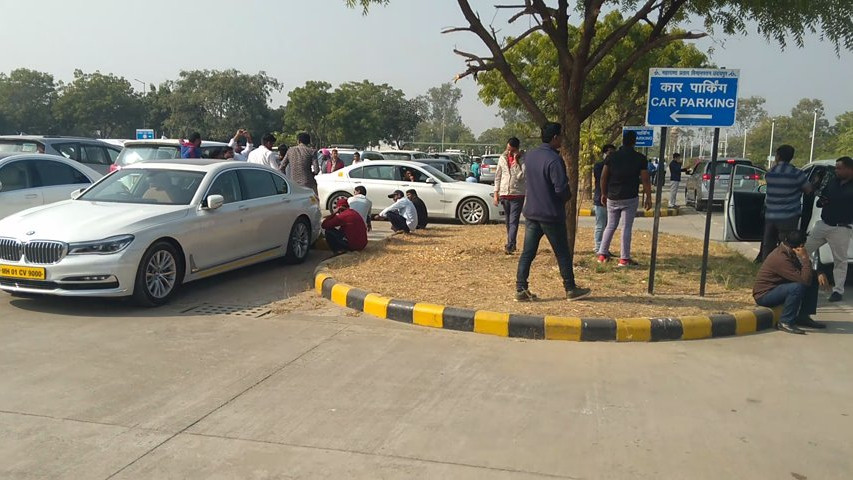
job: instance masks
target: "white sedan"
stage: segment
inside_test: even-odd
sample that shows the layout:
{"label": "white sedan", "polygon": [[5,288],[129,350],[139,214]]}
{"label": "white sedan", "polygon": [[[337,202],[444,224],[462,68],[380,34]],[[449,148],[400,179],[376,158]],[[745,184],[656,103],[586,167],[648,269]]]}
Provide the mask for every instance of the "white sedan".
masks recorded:
{"label": "white sedan", "polygon": [[44,294],[66,296],[113,297],[132,296],[140,305],[153,306],[166,303],[181,284],[223,272],[283,256],[295,263],[305,260],[311,244],[319,237],[321,215],[314,192],[296,185],[279,173],[265,167],[238,162],[203,160],[186,160],[181,163],[142,163],[117,171],[81,192],[75,192],[74,199],[27,210],[0,220],[0,289],[17,294]]}
{"label": "white sedan", "polygon": [[[413,188],[425,204],[431,218],[455,218],[466,224],[481,224],[491,221],[502,221],[504,216],[502,208],[493,205],[493,186],[457,181],[434,168],[422,163],[416,162],[388,160],[377,160],[351,166],[329,174],[320,175],[316,177],[321,205],[330,210],[338,198],[351,196],[355,187],[360,185],[366,188],[368,198],[373,202],[373,213],[378,213],[394,202],[387,196],[396,190],[405,191]],[[414,174],[414,181],[405,179],[407,170]]]}
{"label": "white sedan", "polygon": [[0,158],[0,218],[33,207],[68,199],[71,192],[91,184],[103,177],[100,173],[80,163],[61,156],[44,154],[14,154]]}

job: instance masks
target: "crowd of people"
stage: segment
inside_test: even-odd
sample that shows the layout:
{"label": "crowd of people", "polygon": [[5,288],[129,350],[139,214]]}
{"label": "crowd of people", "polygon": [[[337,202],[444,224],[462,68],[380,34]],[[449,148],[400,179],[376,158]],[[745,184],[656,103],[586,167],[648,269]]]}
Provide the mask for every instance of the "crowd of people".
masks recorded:
{"label": "crowd of people", "polygon": [[[801,327],[826,328],[810,317],[815,313],[819,288],[831,289],[830,302],[840,301],[843,297],[847,268],[847,253],[853,234],[853,158],[844,157],[837,159],[834,178],[825,186],[811,184],[803,172],[792,164],[795,149],[787,144],[776,149],[775,165],[766,173],[765,229],[758,261],[762,262],[752,294],[758,306],[783,307],[778,328],[789,333],[805,334]],[[565,164],[559,153],[562,125],[550,122],[541,127],[541,146],[522,155],[519,138],[510,138],[496,168],[493,201],[504,208],[506,222],[505,254],[516,253],[521,214],[526,218],[526,228],[517,268],[515,300],[522,302],[538,299],[529,289],[529,273],[543,235],[547,238],[558,263],[567,299],[571,301],[588,297],[592,291],[577,285],[574,276],[572,251],[567,242],[565,204],[571,193]],[[618,227],[622,227],[618,267],[638,266],[631,254],[633,222],[639,207],[651,209],[652,175],[670,175],[669,205],[676,208],[682,173],[686,173],[680,153],[674,153],[668,169],[650,162],[636,148],[636,132],[626,130],[621,147],[608,144],[601,148],[602,158],[593,165],[595,221],[594,241],[597,260],[604,264],[614,258],[610,246]],[[364,249],[374,220],[388,221],[394,234],[408,234],[427,227],[428,210],[415,189],[394,191],[389,197],[394,202],[377,215],[371,215],[372,203],[364,186],[357,186],[350,198],[340,198],[322,224],[329,247],[336,254]],[[222,158],[247,161],[282,171],[298,184],[317,191],[316,174],[335,172],[345,166],[336,149],[322,149],[320,161],[307,133],[299,133],[296,146],[274,148],[275,138],[272,134],[263,135],[260,146],[254,147],[250,133],[240,128],[229,143]],[[808,235],[802,218],[803,194],[813,194],[821,186],[817,205],[822,207],[821,218]],[[822,245],[828,245],[834,255],[833,284],[825,272],[817,272],[813,259]],[[201,136],[195,133],[181,143],[181,157],[200,158]],[[478,181],[479,164],[473,163],[468,181]],[[417,182],[416,173],[406,168],[403,176],[410,182]],[[356,151],[353,163],[362,161]]]}

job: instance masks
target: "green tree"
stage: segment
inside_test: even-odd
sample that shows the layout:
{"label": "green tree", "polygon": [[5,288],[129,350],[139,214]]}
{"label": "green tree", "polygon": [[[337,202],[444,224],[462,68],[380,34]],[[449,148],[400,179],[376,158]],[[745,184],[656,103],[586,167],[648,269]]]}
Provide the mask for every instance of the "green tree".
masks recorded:
{"label": "green tree", "polygon": [[313,144],[320,146],[328,144],[333,127],[330,123],[333,106],[331,89],[333,85],[322,81],[307,81],[304,86],[293,89],[288,95],[289,100],[284,115],[285,132],[289,137],[295,137],[296,133],[303,131],[310,133]]}
{"label": "green tree", "polygon": [[[676,41],[700,38],[717,29],[726,34],[744,34],[754,25],[761,34],[785,47],[790,40],[801,47],[806,33],[819,32],[839,50],[843,47],[853,50],[853,18],[850,14],[850,0],[813,0],[809,2],[749,0],[557,0],[553,3],[542,0],[526,0],[513,5],[499,5],[501,9],[512,12],[509,23],[520,22],[531,26],[515,38],[499,38],[501,26],[487,25],[467,0],[456,0],[467,23],[463,26],[446,29],[445,33],[466,32],[475,34],[487,50],[486,55],[455,50],[465,61],[467,68],[458,75],[457,79],[497,70],[538,126],[551,119],[563,123],[562,153],[569,172],[571,191],[577,192],[578,174],[582,138],[581,125],[603,106],[623,80],[646,54]],[[530,91],[519,78],[520,73],[506,57],[524,39],[539,31],[544,32],[552,44],[557,60],[557,102]],[[631,52],[623,56],[611,55],[636,29],[645,25],[652,27]],[[568,241],[573,247],[576,233],[576,197],[568,202],[567,217]],[[613,31],[605,32],[598,29],[603,11],[624,12]],[[707,32],[679,31],[678,24],[703,19]],[[388,0],[345,0],[350,7],[361,6],[365,11],[373,4],[386,5]],[[558,115],[550,118],[547,113],[549,105],[556,105]]]}
{"label": "green tree", "polygon": [[837,157],[844,156],[853,156],[853,111],[849,111],[839,115],[836,119],[835,129],[836,135],[835,156]]}
{"label": "green tree", "polygon": [[170,113],[163,126],[174,136],[185,136],[194,131],[200,132],[204,138],[223,140],[232,137],[237,128],[247,128],[257,139],[267,133],[282,129],[281,118],[273,118],[269,104],[272,92],[282,90],[282,84],[262,71],[255,74],[246,74],[233,69],[221,71],[208,70],[180,71],[180,78],[161,87],[170,91],[167,101]]}
{"label": "green tree", "polygon": [[11,71],[8,75],[0,72],[0,133],[19,133],[42,134],[57,133],[56,124],[53,118],[52,108],[58,96],[57,85],[52,75],[32,70],[22,68]]}
{"label": "green tree", "polygon": [[415,135],[417,142],[434,144],[442,149],[446,144],[469,143],[474,143],[474,136],[471,130],[463,123],[458,107],[462,94],[461,89],[448,82],[436,87],[430,88],[425,95],[418,97],[419,106],[423,110],[419,113],[422,119],[417,126]]}
{"label": "green tree", "polygon": [[74,71],[74,80],[61,88],[61,94],[55,103],[54,111],[63,133],[104,138],[132,138],[134,129],[141,126],[144,117],[143,104],[140,97],[133,89],[129,81],[122,77],[118,77],[112,74],[103,74],[97,71],[93,73],[85,73],[78,69]]}

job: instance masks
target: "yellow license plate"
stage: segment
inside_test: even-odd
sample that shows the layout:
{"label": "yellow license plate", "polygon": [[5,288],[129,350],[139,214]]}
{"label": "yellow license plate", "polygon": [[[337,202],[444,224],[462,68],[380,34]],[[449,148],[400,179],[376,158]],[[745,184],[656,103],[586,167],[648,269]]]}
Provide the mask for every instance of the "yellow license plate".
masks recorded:
{"label": "yellow license plate", "polygon": [[4,265],[0,265],[0,277],[36,280],[44,280],[46,277],[46,273],[45,268],[39,268]]}

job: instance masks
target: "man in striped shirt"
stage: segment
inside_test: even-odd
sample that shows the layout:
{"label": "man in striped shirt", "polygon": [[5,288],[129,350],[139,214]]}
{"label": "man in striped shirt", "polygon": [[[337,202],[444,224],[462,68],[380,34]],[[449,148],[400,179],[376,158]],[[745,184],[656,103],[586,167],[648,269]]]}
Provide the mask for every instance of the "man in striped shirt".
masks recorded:
{"label": "man in striped shirt", "polygon": [[765,226],[761,250],[763,258],[767,257],[791,231],[799,229],[800,218],[802,211],[802,193],[811,193],[812,189],[805,173],[790,163],[794,156],[795,149],[789,145],[782,145],[776,151],[776,163],[766,175]]}

